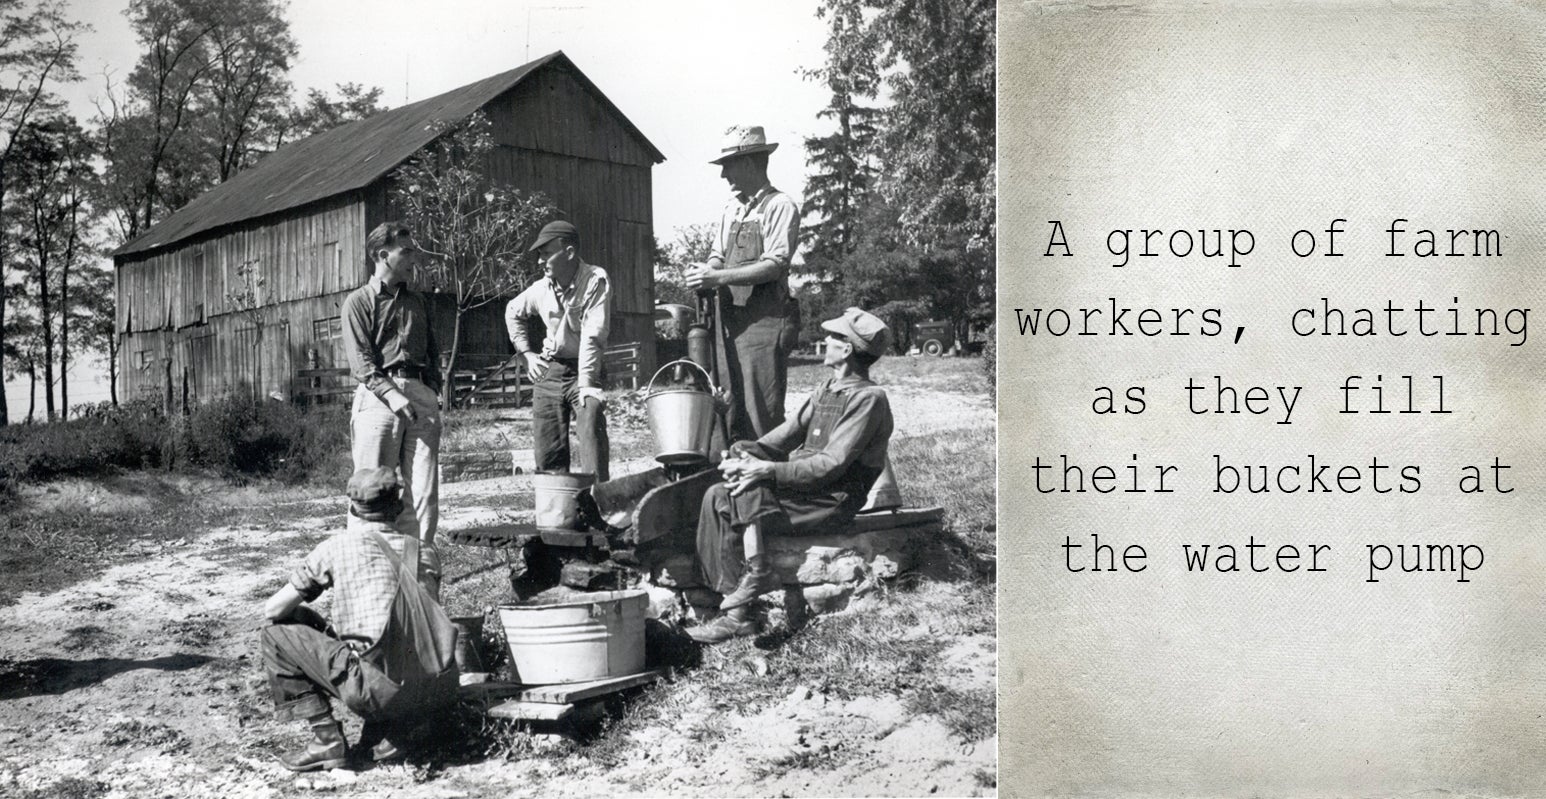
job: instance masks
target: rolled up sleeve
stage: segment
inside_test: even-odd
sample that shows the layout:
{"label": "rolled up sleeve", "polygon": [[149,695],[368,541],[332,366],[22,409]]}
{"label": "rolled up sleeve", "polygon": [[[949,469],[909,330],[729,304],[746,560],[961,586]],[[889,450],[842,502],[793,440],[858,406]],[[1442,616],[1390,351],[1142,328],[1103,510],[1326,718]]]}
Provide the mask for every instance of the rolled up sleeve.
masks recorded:
{"label": "rolled up sleeve", "polygon": [[773,261],[787,270],[796,247],[799,223],[799,208],[788,195],[779,193],[768,200],[763,210],[763,246],[762,259]]}
{"label": "rolled up sleeve", "polygon": [[333,568],[327,540],[315,548],[299,566],[290,575],[289,582],[298,592],[306,602],[313,602],[324,592],[334,584]]}
{"label": "rolled up sleeve", "polygon": [[505,310],[505,322],[508,336],[517,353],[524,353],[534,351],[530,344],[527,318],[531,312],[529,308],[528,297],[529,288],[517,296],[508,303]]}

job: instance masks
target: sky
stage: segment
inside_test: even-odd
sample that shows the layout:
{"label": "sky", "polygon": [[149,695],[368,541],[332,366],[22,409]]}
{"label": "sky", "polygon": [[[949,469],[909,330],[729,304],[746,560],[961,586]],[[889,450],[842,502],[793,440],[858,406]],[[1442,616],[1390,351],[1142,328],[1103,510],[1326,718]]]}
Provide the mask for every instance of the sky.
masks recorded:
{"label": "sky", "polygon": [[[780,146],[769,162],[772,183],[799,199],[804,192],[804,137],[830,133],[831,123],[816,117],[829,97],[819,84],[801,78],[800,69],[819,67],[824,61],[825,27],[815,15],[816,0],[596,0],[434,0],[292,0],[286,14],[301,53],[289,74],[298,98],[309,88],[331,89],[349,81],[383,88],[382,104],[392,107],[423,99],[510,69],[555,50],[562,50],[667,158],[653,169],[655,233],[664,242],[672,239],[677,228],[716,220],[729,192],[716,167],[706,162],[717,153],[724,129],[735,124],[761,125]],[[73,17],[94,27],[80,39],[82,81],[61,90],[78,118],[90,120],[108,79],[121,84],[138,56],[138,44],[123,13],[128,0],[77,0],[69,5]],[[108,399],[105,365],[94,363],[71,375],[71,404]],[[24,416],[28,402],[25,376],[5,384],[12,419]]]}

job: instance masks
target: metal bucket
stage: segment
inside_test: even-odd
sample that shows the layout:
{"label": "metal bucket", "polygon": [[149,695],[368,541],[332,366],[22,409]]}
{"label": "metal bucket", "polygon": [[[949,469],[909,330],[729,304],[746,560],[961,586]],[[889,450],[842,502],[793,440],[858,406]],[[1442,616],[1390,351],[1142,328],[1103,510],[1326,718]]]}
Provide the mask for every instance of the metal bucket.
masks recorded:
{"label": "metal bucket", "polygon": [[500,605],[499,611],[515,672],[514,679],[523,684],[560,684],[625,676],[642,672],[645,664],[644,622],[648,596],[645,591],[638,589],[573,595],[552,600],[535,600],[525,603]]}
{"label": "metal bucket", "polygon": [[[714,400],[710,390],[711,381],[706,369],[691,360],[681,359],[662,366],[651,379],[646,390],[645,404],[651,429],[657,444],[657,461],[670,465],[708,461],[715,415]],[[656,389],[655,382],[666,370],[679,365],[690,366],[702,374],[702,385],[676,384]]]}
{"label": "metal bucket", "polygon": [[534,495],[534,521],[537,528],[558,529],[581,529],[577,498],[579,493],[595,484],[595,475],[587,473],[550,472],[537,472],[532,475]]}

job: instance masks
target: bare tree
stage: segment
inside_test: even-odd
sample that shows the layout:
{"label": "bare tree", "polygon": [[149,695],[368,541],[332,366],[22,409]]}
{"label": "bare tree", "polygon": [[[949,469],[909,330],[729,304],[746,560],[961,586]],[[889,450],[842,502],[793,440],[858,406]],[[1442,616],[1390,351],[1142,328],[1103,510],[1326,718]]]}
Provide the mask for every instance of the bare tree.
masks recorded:
{"label": "bare tree", "polygon": [[[456,307],[448,373],[454,374],[460,351],[463,316],[469,311],[523,289],[532,277],[533,267],[523,261],[524,245],[533,239],[539,227],[557,213],[542,193],[527,193],[490,182],[486,162],[494,148],[490,124],[480,112],[447,131],[394,172],[393,200],[433,257],[418,279],[433,291],[451,295]],[[454,396],[454,381],[447,379],[443,387],[443,400],[448,408]]]}

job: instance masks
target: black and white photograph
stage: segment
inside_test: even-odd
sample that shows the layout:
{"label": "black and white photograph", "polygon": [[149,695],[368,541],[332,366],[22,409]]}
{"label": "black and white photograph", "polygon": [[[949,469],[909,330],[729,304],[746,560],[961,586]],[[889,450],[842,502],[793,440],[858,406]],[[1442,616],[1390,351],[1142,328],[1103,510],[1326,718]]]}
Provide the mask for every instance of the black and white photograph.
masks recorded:
{"label": "black and white photograph", "polygon": [[0,795],[21,797],[998,796],[997,10],[992,2],[928,0],[594,0],[0,0]]}

